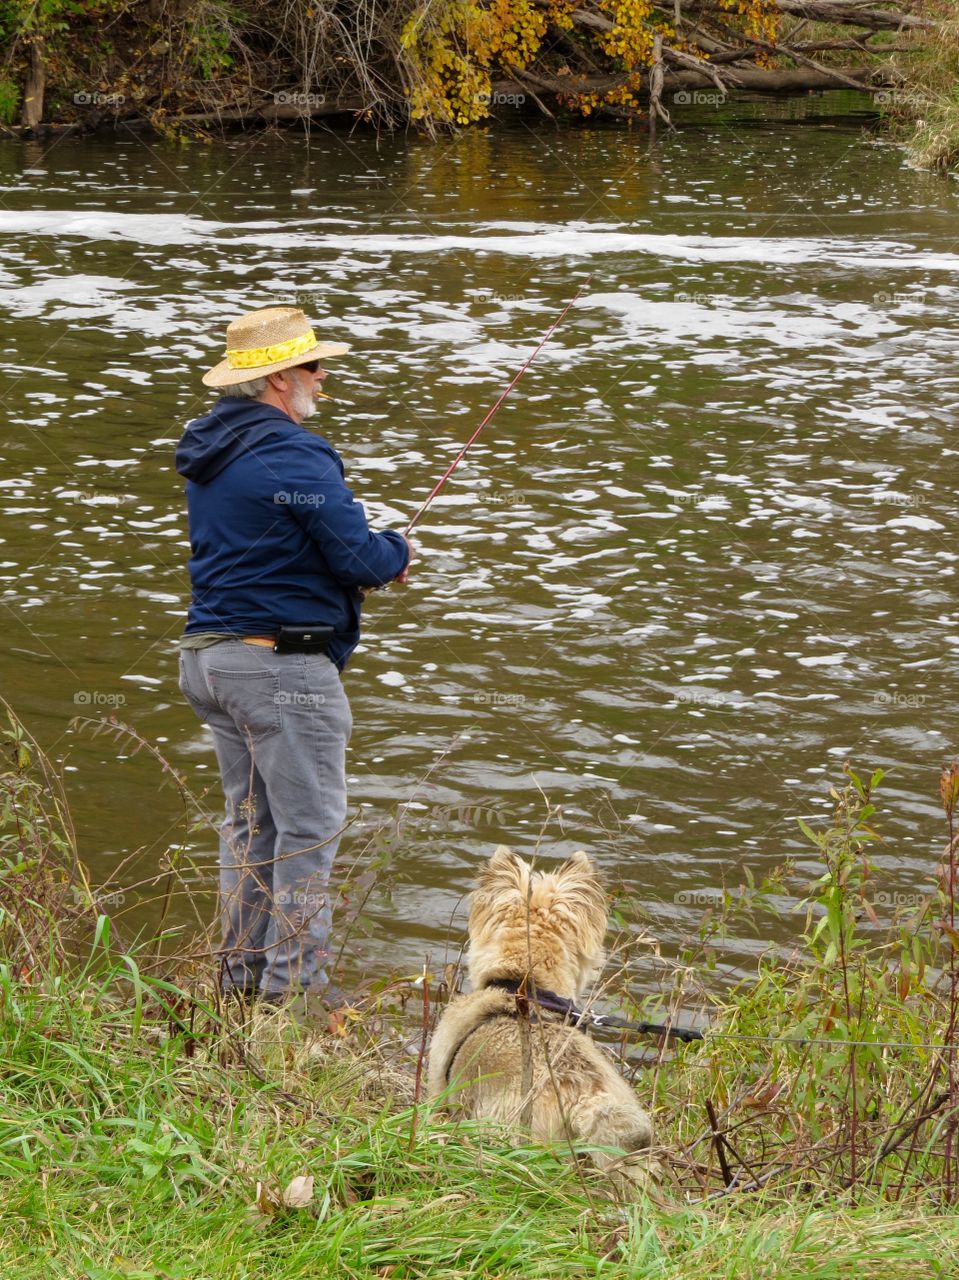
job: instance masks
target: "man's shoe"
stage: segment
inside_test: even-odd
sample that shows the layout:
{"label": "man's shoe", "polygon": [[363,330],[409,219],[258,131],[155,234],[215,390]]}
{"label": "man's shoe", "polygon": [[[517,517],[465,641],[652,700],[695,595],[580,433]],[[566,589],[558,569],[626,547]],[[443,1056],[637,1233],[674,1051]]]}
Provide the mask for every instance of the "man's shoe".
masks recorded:
{"label": "man's shoe", "polygon": [[235,1001],[247,1007],[251,1006],[258,996],[258,992],[255,986],[225,984],[221,989],[221,994],[226,1001]]}
{"label": "man's shoe", "polygon": [[287,1003],[290,998],[289,994],[285,992],[258,992],[259,1004],[271,1007],[279,1007]]}
{"label": "man's shoe", "polygon": [[315,997],[328,1012],[335,1012],[342,1009],[355,1006],[356,1001],[352,999],[340,988],[330,983]]}
{"label": "man's shoe", "polygon": [[266,1009],[283,1007],[294,1020],[304,1026],[321,1026],[327,1030],[333,1031],[346,1024],[346,1011],[356,1006],[357,1001],[348,996],[343,990],[329,983],[321,989],[309,989],[297,992],[261,992],[257,1002]]}

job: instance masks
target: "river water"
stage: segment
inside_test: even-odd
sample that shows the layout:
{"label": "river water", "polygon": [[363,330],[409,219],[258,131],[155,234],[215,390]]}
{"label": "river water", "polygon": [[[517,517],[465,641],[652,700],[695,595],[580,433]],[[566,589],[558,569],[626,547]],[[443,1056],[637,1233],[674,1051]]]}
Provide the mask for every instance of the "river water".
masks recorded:
{"label": "river water", "polygon": [[[183,494],[171,455],[183,423],[210,402],[198,375],[220,357],[226,321],[244,309],[292,301],[305,307],[323,335],[355,345],[332,369],[319,426],[344,455],[352,485],[379,526],[404,523],[566,301],[586,283],[581,298],[424,521],[411,582],[368,601],[364,641],[345,677],[356,720],[348,767],[356,827],[343,844],[342,864],[410,800],[394,854],[392,902],[376,900],[362,953],[369,972],[441,959],[463,931],[461,899],[479,862],[499,840],[530,851],[540,837],[547,857],[584,845],[643,905],[666,950],[677,948],[715,893],[792,856],[810,866],[795,816],[822,817],[843,765],[895,767],[883,788],[883,885],[905,897],[926,889],[944,831],[937,801],[937,771],[956,749],[956,410],[959,403],[959,194],[954,184],[905,167],[901,152],[875,143],[855,94],[700,111],[651,148],[645,133],[600,124],[559,131],[525,119],[439,141],[324,131],[179,148],[131,138],[3,145],[0,149],[0,294],[5,313],[0,458],[0,689],[64,769],[83,855],[129,929],[156,922],[155,889],[135,890],[175,844],[191,858],[186,883],[200,917],[211,916],[215,838],[183,822],[181,801],[150,754],[69,727],[73,715],[117,715],[152,742],[212,805],[218,785],[210,743],[176,690],[176,651],[189,592]],[[747,963],[763,942],[744,925],[725,953],[730,966]],[[192,905],[181,892],[169,918],[188,932]],[[786,913],[776,930],[788,938],[800,922]]]}

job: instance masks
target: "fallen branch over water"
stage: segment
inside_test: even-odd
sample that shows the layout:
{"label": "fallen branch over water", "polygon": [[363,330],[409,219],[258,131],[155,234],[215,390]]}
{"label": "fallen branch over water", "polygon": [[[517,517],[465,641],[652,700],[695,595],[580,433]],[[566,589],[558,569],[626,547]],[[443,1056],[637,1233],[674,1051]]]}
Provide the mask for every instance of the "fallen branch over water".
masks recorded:
{"label": "fallen branch over water", "polygon": [[[877,90],[898,83],[902,78],[893,72],[864,68],[851,68],[841,73],[831,68],[823,68],[816,71],[803,69],[767,70],[752,66],[737,66],[734,71],[727,71],[711,64],[704,64],[702,69],[666,69],[663,79],[664,90],[695,89],[712,86],[725,93],[736,89],[765,94],[787,94],[801,91],[837,88],[837,78],[847,82],[844,86],[864,90]],[[525,73],[525,77],[539,88],[561,94],[575,92],[602,94],[631,82],[629,76],[603,75],[577,77],[573,80]],[[505,94],[521,86],[522,82],[515,80],[502,80],[494,82],[494,92]],[[648,78],[643,76],[642,87],[645,91],[648,86]]]}
{"label": "fallen branch over water", "polygon": [[[772,95],[842,87],[873,91],[901,82],[901,72],[887,62],[937,26],[907,0],[886,4],[853,0],[746,0],[734,11],[717,0],[674,0],[650,11],[605,0],[534,0],[533,5],[493,5],[483,0],[436,0],[425,7],[412,0],[395,0],[363,10],[360,32],[354,7],[337,0],[318,0],[306,14],[291,6],[268,21],[249,0],[223,26],[199,24],[191,10],[153,2],[124,11],[105,26],[92,0],[68,0],[87,23],[69,42],[55,25],[48,33],[21,30],[0,38],[8,58],[0,76],[0,126],[10,137],[146,125],[169,132],[267,126],[341,117],[392,127],[414,119],[430,130],[481,120],[496,111],[496,95],[514,90],[511,108],[524,105],[554,119],[558,108],[587,116],[596,111],[625,117],[645,115],[664,92],[705,87]],[[849,31],[809,32],[810,21]],[[43,94],[60,100],[51,118]],[[67,0],[50,0],[51,14]],[[12,123],[19,98],[20,124]]]}

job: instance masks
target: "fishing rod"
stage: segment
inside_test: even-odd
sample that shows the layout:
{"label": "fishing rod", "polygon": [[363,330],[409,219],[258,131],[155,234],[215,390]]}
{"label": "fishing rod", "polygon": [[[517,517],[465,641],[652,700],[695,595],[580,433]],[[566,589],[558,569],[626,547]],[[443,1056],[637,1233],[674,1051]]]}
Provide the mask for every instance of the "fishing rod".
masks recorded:
{"label": "fishing rod", "polygon": [[412,518],[406,528],[405,533],[407,537],[426,512],[435,498],[466,455],[468,451],[498,410],[520,378],[544,346],[591,281],[591,274],[583,283],[558,316],[552,323],[539,343],[512,379],[430,493],[420,508]]}

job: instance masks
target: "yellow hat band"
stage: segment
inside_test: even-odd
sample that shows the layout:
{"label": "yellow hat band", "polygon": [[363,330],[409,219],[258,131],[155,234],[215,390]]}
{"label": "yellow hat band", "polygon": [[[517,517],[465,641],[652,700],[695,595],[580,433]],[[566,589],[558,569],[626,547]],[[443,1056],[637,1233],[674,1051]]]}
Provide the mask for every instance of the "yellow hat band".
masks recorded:
{"label": "yellow hat band", "polygon": [[226,358],[230,368],[236,369],[258,368],[291,358],[311,350],[319,344],[312,329],[305,334],[278,344],[262,348],[226,350]]}

